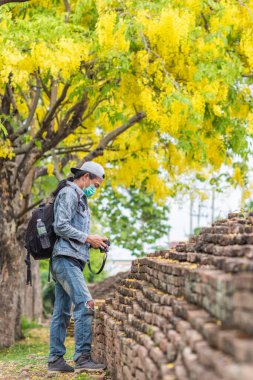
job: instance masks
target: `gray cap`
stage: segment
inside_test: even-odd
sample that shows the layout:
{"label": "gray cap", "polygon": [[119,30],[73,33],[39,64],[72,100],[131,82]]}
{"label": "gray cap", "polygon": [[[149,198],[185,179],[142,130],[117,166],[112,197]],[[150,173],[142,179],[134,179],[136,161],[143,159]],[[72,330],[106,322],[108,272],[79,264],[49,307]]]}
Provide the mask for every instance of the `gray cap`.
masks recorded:
{"label": "gray cap", "polygon": [[71,168],[71,172],[74,174],[81,171],[89,172],[89,173],[93,174],[102,179],[104,179],[105,175],[105,172],[103,167],[99,164],[95,162],[89,161],[87,162],[86,162],[79,168]]}

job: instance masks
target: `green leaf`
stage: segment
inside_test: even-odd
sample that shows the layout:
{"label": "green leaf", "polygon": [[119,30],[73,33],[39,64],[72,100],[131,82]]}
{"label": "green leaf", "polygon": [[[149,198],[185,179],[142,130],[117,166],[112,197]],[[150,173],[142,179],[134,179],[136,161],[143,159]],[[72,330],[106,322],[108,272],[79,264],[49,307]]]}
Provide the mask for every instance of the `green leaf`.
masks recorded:
{"label": "green leaf", "polygon": [[5,137],[9,135],[8,134],[7,130],[1,122],[0,123],[0,129]]}

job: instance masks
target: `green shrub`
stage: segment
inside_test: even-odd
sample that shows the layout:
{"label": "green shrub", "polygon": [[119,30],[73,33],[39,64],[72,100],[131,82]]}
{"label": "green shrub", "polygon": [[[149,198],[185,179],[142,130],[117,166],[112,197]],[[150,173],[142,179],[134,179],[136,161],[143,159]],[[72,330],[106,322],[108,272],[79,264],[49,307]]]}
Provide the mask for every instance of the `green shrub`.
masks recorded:
{"label": "green shrub", "polygon": [[26,316],[22,316],[21,321],[21,328],[23,333],[26,330],[33,328],[39,328],[43,326],[41,325],[35,321],[31,320],[33,321],[28,320]]}

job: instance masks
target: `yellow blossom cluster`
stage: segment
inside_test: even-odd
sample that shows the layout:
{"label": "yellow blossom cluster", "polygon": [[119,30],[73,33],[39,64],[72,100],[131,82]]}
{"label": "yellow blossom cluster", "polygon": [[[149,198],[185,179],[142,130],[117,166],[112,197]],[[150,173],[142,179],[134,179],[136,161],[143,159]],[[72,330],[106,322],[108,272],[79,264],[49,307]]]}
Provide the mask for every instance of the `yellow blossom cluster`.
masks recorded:
{"label": "yellow blossom cluster", "polygon": [[0,158],[4,158],[5,159],[7,158],[11,160],[14,156],[13,150],[9,139],[4,140],[0,138]]}
{"label": "yellow blossom cluster", "polygon": [[[121,183],[127,186],[144,183],[149,191],[155,193],[157,198],[162,198],[169,194],[171,184],[190,172],[200,172],[207,167],[209,173],[218,169],[225,163],[232,163],[234,154],[246,154],[248,137],[253,135],[252,83],[253,57],[253,31],[252,22],[253,0],[236,1],[224,0],[207,2],[202,0],[143,1],[139,0],[88,0],[71,2],[70,18],[66,23],[66,10],[63,2],[51,4],[48,0],[32,0],[27,6],[27,12],[19,5],[12,11],[5,9],[0,20],[0,86],[2,93],[10,77],[14,88],[14,98],[22,123],[27,119],[34,94],[34,87],[43,84],[35,115],[28,132],[28,139],[34,136],[51,106],[50,86],[56,82],[57,98],[61,93],[67,80],[70,84],[68,94],[51,128],[58,133],[58,121],[63,120],[68,110],[82,98],[84,92],[87,96],[87,106],[81,126],[67,136],[61,144],[65,147],[82,145],[92,149],[98,145],[100,139],[141,111],[147,115],[142,122],[131,127],[109,144],[98,162],[105,164],[109,162],[114,185]],[[233,177],[235,182],[242,185],[244,176],[243,170],[236,168]],[[1,148],[5,155],[12,149],[7,139]],[[77,153],[77,159],[83,159],[86,151]],[[54,167],[50,162],[47,172],[52,175]],[[51,29],[47,26],[47,18],[50,14]],[[41,137],[46,139],[46,133]]]}
{"label": "yellow blossom cluster", "polygon": [[127,52],[129,49],[129,41],[127,41],[125,37],[126,29],[125,24],[117,22],[116,12],[108,12],[103,14],[102,14],[98,21],[96,29],[98,40],[99,45],[104,49],[100,51],[101,56],[105,56],[109,51],[114,52],[112,51],[119,52]]}
{"label": "yellow blossom cluster", "polygon": [[77,71],[80,66],[80,62],[84,61],[87,59],[89,51],[89,45],[84,43],[82,44],[73,42],[73,40],[67,39],[61,39],[56,45],[51,46],[44,42],[35,43],[31,45],[29,53],[23,55],[13,43],[11,43],[6,47],[8,54],[2,53],[2,57],[0,65],[0,81],[3,83],[7,82],[10,72],[12,73],[13,78],[13,82],[21,86],[27,86],[31,73],[39,69],[42,74],[50,72],[53,77],[58,78],[59,76],[66,80],[74,73]]}

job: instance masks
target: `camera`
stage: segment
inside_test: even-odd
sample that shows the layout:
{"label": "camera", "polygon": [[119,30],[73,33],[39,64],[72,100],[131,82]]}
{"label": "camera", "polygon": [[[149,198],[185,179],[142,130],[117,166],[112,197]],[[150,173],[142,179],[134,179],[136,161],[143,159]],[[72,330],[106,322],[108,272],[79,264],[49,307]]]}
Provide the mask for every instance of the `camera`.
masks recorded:
{"label": "camera", "polygon": [[110,240],[107,240],[103,242],[108,246],[107,248],[101,247],[99,247],[100,252],[103,252],[108,253],[109,251],[109,247],[111,243]]}

